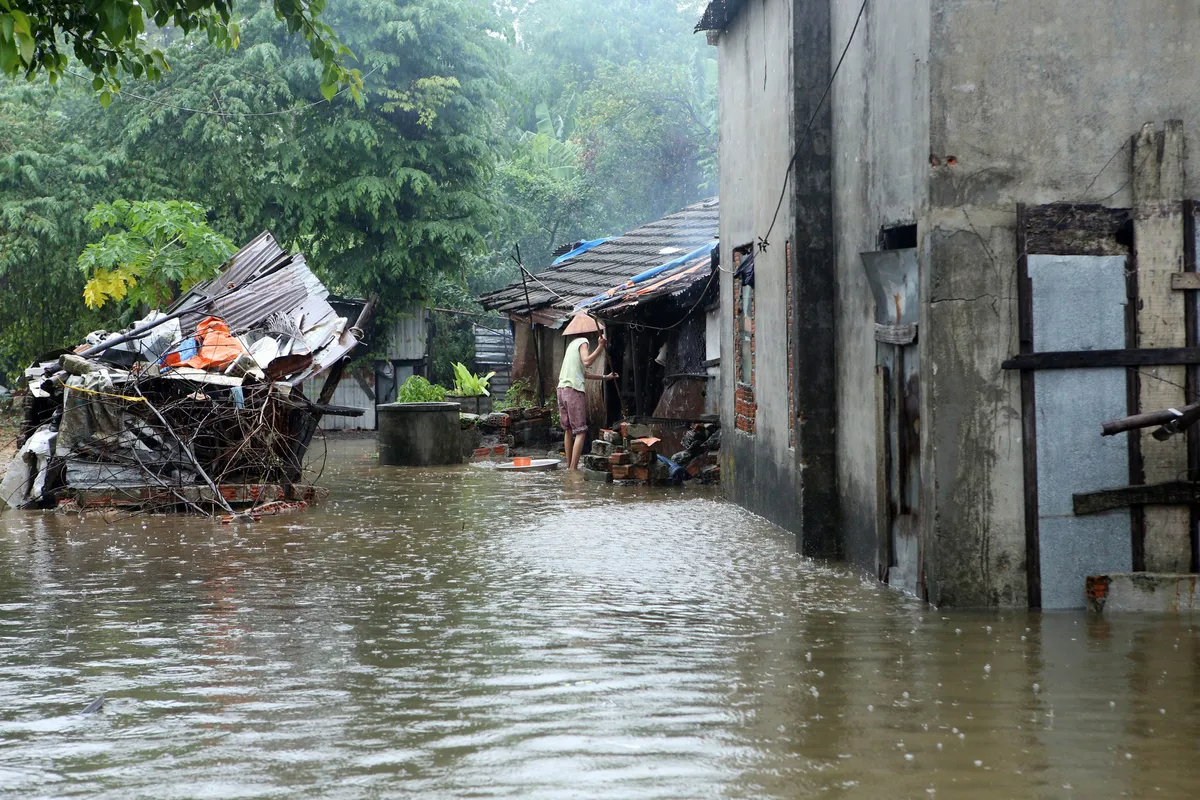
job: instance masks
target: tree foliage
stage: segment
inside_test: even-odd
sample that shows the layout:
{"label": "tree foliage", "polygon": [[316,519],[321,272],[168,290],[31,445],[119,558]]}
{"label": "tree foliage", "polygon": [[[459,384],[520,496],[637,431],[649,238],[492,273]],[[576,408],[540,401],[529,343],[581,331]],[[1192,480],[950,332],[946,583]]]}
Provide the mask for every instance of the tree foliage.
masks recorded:
{"label": "tree foliage", "polygon": [[[100,92],[100,102],[106,106],[120,86],[120,75],[157,80],[170,68],[160,44],[164,31],[178,30],[184,37],[197,30],[206,33],[208,43],[225,49],[238,46],[240,29],[232,16],[233,0],[92,0],[86,3],[51,0],[0,0],[0,73],[11,77],[23,74],[30,79],[44,73],[52,83],[67,73],[69,62],[67,47],[78,65],[94,75],[94,88]],[[325,0],[273,0],[273,11],[292,34],[300,33],[308,42],[310,53],[323,67],[321,87],[328,99],[344,84],[356,92],[361,85],[360,73],[345,66],[344,59],[351,54],[328,25],[319,19]]]}
{"label": "tree foliage", "polygon": [[[184,198],[205,210],[209,228],[238,246],[267,229],[285,246],[301,250],[333,291],[346,295],[379,294],[384,316],[417,301],[475,311],[474,295],[519,277],[511,258],[518,246],[525,265],[537,272],[560,244],[623,232],[715,192],[715,66],[713,52],[692,31],[700,0],[618,0],[587,4],[572,0],[331,0],[294,6],[287,0],[249,0],[235,8],[210,2],[95,0],[86,5],[41,7],[42,0],[0,0],[0,38],[4,73],[33,75],[33,81],[0,86],[0,291],[0,372],[11,374],[40,352],[70,343],[89,330],[126,322],[133,303],[155,302],[192,275],[140,266],[116,286],[124,260],[100,244],[108,230],[87,223],[89,209],[123,200],[157,206]],[[448,378],[453,362],[471,359],[469,321],[441,327],[436,344],[454,340],[435,356]],[[327,58],[343,44],[356,55],[362,92],[337,94]],[[132,289],[133,295],[90,310],[82,300],[86,278],[100,276],[93,302]],[[21,55],[25,34],[34,39],[33,61]],[[333,50],[317,49],[296,32],[313,35]],[[109,91],[107,108],[95,102],[96,88]]]}
{"label": "tree foliage", "polygon": [[312,81],[315,68],[276,23],[270,5],[265,3],[243,23],[243,46],[231,54],[208,46],[171,51],[178,67],[157,85],[146,102],[120,100],[106,112],[96,111],[98,124],[132,156],[131,171],[158,196],[187,197],[214,211],[214,227],[239,243],[267,228],[281,241],[303,249],[320,273],[337,291],[350,294],[380,293],[385,309],[423,295],[432,276],[461,269],[468,256],[483,246],[476,222],[491,212],[485,194],[493,163],[494,126],[504,45],[488,34],[494,19],[484,3],[473,0],[341,0],[326,13],[367,65],[362,106],[348,101],[323,102]]}
{"label": "tree foliage", "polygon": [[88,245],[78,259],[78,266],[88,279],[83,291],[88,308],[98,308],[109,301],[125,301],[128,306],[145,310],[167,304],[174,296],[201,281],[215,276],[236,249],[229,240],[212,230],[207,223],[205,210],[195,203],[176,201],[117,201],[95,206],[86,218],[92,230],[110,230],[99,242]]}

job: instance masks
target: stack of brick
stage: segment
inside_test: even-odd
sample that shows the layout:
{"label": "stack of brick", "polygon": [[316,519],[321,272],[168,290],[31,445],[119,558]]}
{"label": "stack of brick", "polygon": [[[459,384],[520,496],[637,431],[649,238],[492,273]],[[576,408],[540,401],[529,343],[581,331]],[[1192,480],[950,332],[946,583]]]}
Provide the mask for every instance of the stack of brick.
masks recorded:
{"label": "stack of brick", "polygon": [[472,460],[509,459],[511,452],[511,448],[515,443],[515,438],[511,432],[512,418],[509,414],[501,412],[493,412],[479,417],[476,428],[480,435],[478,445],[472,452]]}
{"label": "stack of brick", "polygon": [[626,431],[602,430],[599,438],[592,442],[590,453],[581,458],[581,468],[586,479],[607,482],[614,482],[625,485],[634,484],[665,483],[669,476],[669,468],[659,461],[654,445],[657,440],[650,438],[628,439]]}
{"label": "stack of brick", "polygon": [[543,446],[549,443],[551,439],[552,413],[551,409],[538,407],[525,408],[513,407],[500,411],[509,418],[509,433],[513,436],[515,445],[519,447],[530,447]]}
{"label": "stack of brick", "polygon": [[659,460],[655,445],[657,441],[651,437],[628,440],[628,449],[609,457],[611,461],[614,457],[617,461],[612,466],[614,481],[635,484],[659,484],[666,483],[669,477],[669,468]]}
{"label": "stack of brick", "polygon": [[716,483],[720,481],[719,455],[721,436],[719,424],[695,424],[684,436],[682,442],[683,450],[674,454],[671,460],[686,469],[690,479],[697,479],[702,483]]}

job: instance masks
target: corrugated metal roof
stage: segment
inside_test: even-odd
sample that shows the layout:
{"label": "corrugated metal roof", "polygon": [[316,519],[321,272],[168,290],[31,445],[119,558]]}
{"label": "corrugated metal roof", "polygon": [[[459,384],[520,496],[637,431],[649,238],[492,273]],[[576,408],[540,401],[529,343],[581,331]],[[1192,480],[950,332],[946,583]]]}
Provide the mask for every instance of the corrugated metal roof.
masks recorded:
{"label": "corrugated metal roof", "polygon": [[[552,308],[567,313],[578,304],[624,283],[635,275],[673,260],[715,240],[718,233],[719,206],[717,198],[711,198],[633,230],[537,274],[527,282],[530,304],[533,309]],[[503,289],[480,296],[480,302],[484,308],[503,312],[524,313],[526,309],[525,289],[520,280]]]}
{"label": "corrugated metal roof", "polygon": [[268,232],[263,232],[231,257],[224,271],[216,277],[194,287],[178,299],[171,309],[176,310],[199,299],[227,294],[199,312],[186,314],[180,320],[184,331],[192,330],[201,318],[210,314],[220,316],[235,334],[263,326],[272,314],[281,313],[291,317],[303,332],[309,333],[334,317],[344,321],[328,327],[325,341],[313,350],[313,364],[301,373],[291,376],[288,382],[295,385],[333,365],[357,346],[359,340],[347,329],[354,321],[339,317],[329,302],[329,292],[307,265],[303,254],[287,254]]}

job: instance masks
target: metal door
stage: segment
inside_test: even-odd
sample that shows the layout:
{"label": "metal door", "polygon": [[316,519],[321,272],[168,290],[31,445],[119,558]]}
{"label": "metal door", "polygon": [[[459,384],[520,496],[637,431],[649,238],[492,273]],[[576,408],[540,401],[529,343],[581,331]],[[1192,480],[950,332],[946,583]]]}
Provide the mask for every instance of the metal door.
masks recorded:
{"label": "metal door", "polygon": [[875,324],[877,387],[877,440],[879,517],[877,566],[880,579],[909,593],[922,595],[923,575],[920,539],[920,361],[917,343],[918,287],[917,252],[915,248],[862,253],[876,307]]}

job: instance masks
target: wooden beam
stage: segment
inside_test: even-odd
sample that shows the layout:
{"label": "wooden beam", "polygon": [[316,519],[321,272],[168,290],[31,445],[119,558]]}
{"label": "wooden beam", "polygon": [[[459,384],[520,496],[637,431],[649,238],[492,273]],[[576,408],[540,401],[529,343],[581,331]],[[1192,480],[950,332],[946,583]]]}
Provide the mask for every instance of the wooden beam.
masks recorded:
{"label": "wooden beam", "polygon": [[[1037,474],[1037,417],[1035,377],[1033,371],[1023,371],[1020,376],[1022,415],[1023,483],[1026,546],[1027,600],[1030,609],[1041,608],[1040,537],[1039,496]],[[1023,204],[1018,204],[1016,232],[1019,349],[1021,354],[1026,355],[1033,353],[1033,320],[1032,285],[1028,270],[1028,208]]]}
{"label": "wooden beam", "polygon": [[1200,347],[1161,347],[1112,350],[1075,351],[1058,351],[1034,353],[1021,353],[1001,363],[1002,368],[1008,370],[1068,369],[1110,367],[1129,367],[1200,364]]}
{"label": "wooden beam", "polygon": [[1200,273],[1194,272],[1182,272],[1170,274],[1171,290],[1200,290]]}
{"label": "wooden beam", "polygon": [[1200,499],[1200,484],[1192,482],[1173,481],[1161,483],[1135,485],[1073,495],[1073,510],[1075,515],[1084,515],[1133,506],[1152,505],[1180,505],[1193,503]]}

